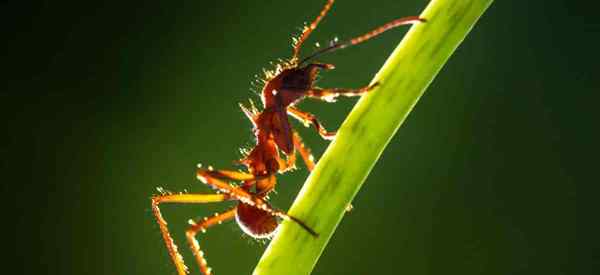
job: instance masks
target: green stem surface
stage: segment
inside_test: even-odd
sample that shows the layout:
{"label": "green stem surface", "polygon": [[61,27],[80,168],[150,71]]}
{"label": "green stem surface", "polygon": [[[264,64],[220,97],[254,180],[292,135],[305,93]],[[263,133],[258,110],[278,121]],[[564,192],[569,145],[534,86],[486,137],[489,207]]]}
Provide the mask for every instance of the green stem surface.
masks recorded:
{"label": "green stem surface", "polygon": [[428,22],[414,25],[374,78],[373,83],[378,81],[381,85],[361,98],[340,128],[335,139],[330,145],[307,180],[289,211],[289,214],[303,221],[320,234],[316,239],[292,221],[284,221],[279,230],[260,260],[254,271],[253,275],[281,275],[310,274],[350,203],[360,188],[385,147],[444,64],[470,31],[478,19],[491,4],[493,0],[433,0],[420,16]]}

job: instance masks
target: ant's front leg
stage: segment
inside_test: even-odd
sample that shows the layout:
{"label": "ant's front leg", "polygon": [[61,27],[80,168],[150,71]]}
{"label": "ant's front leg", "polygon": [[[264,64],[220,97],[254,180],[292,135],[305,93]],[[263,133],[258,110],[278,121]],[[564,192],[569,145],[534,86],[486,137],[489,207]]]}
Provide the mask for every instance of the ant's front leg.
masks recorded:
{"label": "ant's front leg", "polygon": [[210,217],[206,217],[198,222],[194,222],[190,219],[191,226],[186,232],[186,236],[191,249],[196,259],[198,265],[203,275],[208,275],[212,274],[211,269],[208,265],[205,257],[205,253],[200,249],[199,241],[195,238],[198,232],[205,233],[206,229],[212,226],[229,220],[235,217],[236,213],[236,207],[221,213],[215,213],[215,215]]}
{"label": "ant's front leg", "polygon": [[294,170],[296,168],[295,164],[296,160],[296,156],[295,153],[291,153],[285,160],[283,159],[278,157],[277,160],[279,164],[279,173],[282,174],[286,173],[286,172]]}
{"label": "ant's front leg", "polygon": [[288,107],[287,112],[293,117],[297,119],[303,123],[307,128],[311,124],[313,124],[318,132],[322,138],[327,140],[331,140],[335,138],[336,132],[328,132],[322,125],[314,115],[307,112],[302,111],[294,107]]}
{"label": "ant's front leg", "polygon": [[313,170],[315,165],[314,157],[313,156],[310,149],[304,144],[300,136],[297,132],[294,131],[293,135],[294,147],[297,149],[305,163],[307,168],[309,172]]}
{"label": "ant's front leg", "polygon": [[306,96],[319,99],[328,102],[335,102],[339,96],[347,96],[345,97],[359,96],[371,90],[380,84],[375,82],[375,84],[357,89],[352,89],[330,88],[326,89],[318,88],[313,88],[307,92]]}
{"label": "ant's front leg", "polygon": [[[299,152],[308,170],[311,171],[313,170],[315,165],[314,158],[312,154],[310,149],[304,144],[301,138],[297,132],[293,130],[293,139],[294,149]],[[279,173],[283,173],[287,172],[296,168],[295,164],[297,159],[295,151],[288,156],[286,160],[278,158],[278,160],[280,167]]]}

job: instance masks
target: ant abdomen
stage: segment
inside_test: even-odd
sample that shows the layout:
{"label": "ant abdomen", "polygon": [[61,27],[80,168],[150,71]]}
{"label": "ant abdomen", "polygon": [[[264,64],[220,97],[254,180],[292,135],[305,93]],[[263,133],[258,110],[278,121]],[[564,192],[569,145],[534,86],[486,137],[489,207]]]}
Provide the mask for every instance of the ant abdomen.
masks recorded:
{"label": "ant abdomen", "polygon": [[250,205],[241,203],[237,207],[236,220],[242,230],[247,234],[255,238],[268,238],[272,236],[276,229],[278,225],[277,219],[271,214],[266,211]]}

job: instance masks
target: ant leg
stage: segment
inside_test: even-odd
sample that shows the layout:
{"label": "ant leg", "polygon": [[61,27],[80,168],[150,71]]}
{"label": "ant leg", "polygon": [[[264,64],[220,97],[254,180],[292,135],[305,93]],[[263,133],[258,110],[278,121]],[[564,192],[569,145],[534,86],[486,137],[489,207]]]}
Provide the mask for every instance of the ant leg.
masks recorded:
{"label": "ant leg", "polygon": [[375,83],[375,84],[357,89],[351,89],[329,88],[330,89],[313,88],[307,92],[307,96],[315,98],[320,99],[327,102],[335,102],[338,96],[344,96],[349,97],[356,96],[360,96],[376,87],[379,83]]}
{"label": "ant leg", "polygon": [[328,132],[317,119],[314,115],[300,110],[294,107],[287,107],[288,114],[302,122],[307,128],[310,124],[314,125],[316,129],[323,139],[332,140],[335,136],[336,132]]}
{"label": "ant leg", "polygon": [[169,232],[166,221],[162,215],[159,208],[159,204],[164,203],[181,203],[185,204],[196,203],[203,203],[220,202],[228,200],[230,196],[223,194],[172,194],[166,195],[155,196],[151,198],[152,204],[152,210],[158,224],[166,246],[179,275],[183,275],[187,274],[188,269],[185,265],[183,258],[179,252],[177,247]]}
{"label": "ant leg", "polygon": [[210,217],[206,217],[197,223],[190,220],[191,226],[186,232],[186,236],[191,249],[196,259],[198,265],[202,274],[207,275],[211,275],[211,268],[207,264],[206,258],[205,258],[204,253],[200,248],[198,240],[196,239],[196,235],[199,231],[205,233],[206,229],[211,226],[222,223],[235,217],[236,213],[236,208],[233,208],[222,213],[215,213],[215,215]]}
{"label": "ant leg", "polygon": [[314,158],[312,154],[310,148],[306,147],[298,133],[294,131],[293,137],[294,141],[294,146],[299,152],[306,165],[308,170],[311,171],[313,170],[315,165]]}
{"label": "ant leg", "polygon": [[284,160],[281,158],[277,158],[278,164],[279,162],[279,167],[280,167],[278,172],[281,174],[295,169],[296,168],[295,164],[296,160],[296,155],[294,151],[292,154],[288,155],[286,160]]}
{"label": "ant leg", "polygon": [[258,176],[258,177],[252,174],[244,172],[228,170],[217,170],[211,169],[213,168],[209,166],[208,170],[200,169],[202,170],[208,175],[219,178],[224,179],[229,179],[237,181],[249,181],[258,180],[264,178],[264,176]]}
{"label": "ant leg", "polygon": [[[293,136],[294,149],[297,149],[306,165],[308,170],[311,171],[313,170],[315,165],[313,156],[310,149],[306,147],[299,135],[295,130]],[[295,151],[288,156],[287,160],[278,159],[280,167],[279,173],[284,173],[288,171],[292,170],[296,168],[295,164],[296,162],[296,153]]]}
{"label": "ant leg", "polygon": [[298,59],[299,54],[301,46],[311,33],[317,26],[322,19],[327,13],[333,4],[334,0],[327,0],[327,2],[323,8],[320,13],[310,25],[304,27],[301,35],[297,38],[293,38],[293,55],[292,59]]}
{"label": "ant leg", "polygon": [[257,207],[262,208],[266,203],[263,199],[251,194],[245,190],[239,187],[230,184],[226,182],[219,179],[221,174],[217,173],[209,168],[209,170],[203,169],[198,169],[196,175],[199,180],[212,188],[229,195],[234,198],[246,204]]}
{"label": "ant leg", "polygon": [[217,178],[210,175],[207,170],[199,169],[197,172],[197,178],[204,183],[218,190],[227,194],[233,198],[238,200],[243,203],[260,209],[272,215],[285,220],[291,220],[295,222],[312,235],[316,237],[318,234],[313,230],[301,221],[279,210],[270,207],[265,200],[258,196],[252,194],[238,187],[229,184]]}

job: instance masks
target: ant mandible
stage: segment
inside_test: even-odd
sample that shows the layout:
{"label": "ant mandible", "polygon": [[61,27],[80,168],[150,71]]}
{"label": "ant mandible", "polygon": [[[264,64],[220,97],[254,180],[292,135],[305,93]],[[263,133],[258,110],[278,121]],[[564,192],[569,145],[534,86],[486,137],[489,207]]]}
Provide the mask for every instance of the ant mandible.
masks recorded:
{"label": "ant mandible", "polygon": [[[333,69],[334,65],[308,61],[322,54],[364,42],[390,29],[403,25],[426,21],[416,16],[401,18],[390,22],[365,34],[341,43],[334,41],[327,47],[319,50],[301,60],[299,58],[301,46],[331,8],[334,0],[328,0],[320,13],[312,23],[304,28],[300,37],[294,40],[292,58],[278,65],[276,71],[267,73],[261,96],[263,107],[263,111],[258,111],[253,105],[250,109],[240,104],[243,111],[253,124],[256,146],[238,162],[246,166],[248,172],[198,168],[196,177],[204,183],[221,192],[217,194],[160,194],[152,197],[152,210],[157,221],[166,246],[179,275],[187,274],[187,268],[169,232],[166,221],[162,216],[159,207],[160,203],[177,203],[186,204],[220,202],[231,200],[239,201],[236,206],[226,211],[196,222],[190,220],[190,227],[186,232],[186,238],[202,274],[206,275],[213,274],[196,239],[197,232],[205,232],[208,227],[230,220],[234,218],[245,233],[255,238],[270,238],[278,226],[277,218],[294,221],[315,238],[319,235],[306,224],[280,210],[272,208],[268,202],[268,194],[275,189],[276,181],[275,173],[284,173],[294,168],[297,149],[310,172],[315,164],[309,149],[305,147],[299,135],[291,128],[287,114],[299,120],[306,126],[314,125],[319,134],[325,139],[334,139],[335,133],[326,130],[314,115],[299,110],[294,105],[306,97],[310,97],[332,102],[339,96],[359,96],[375,87],[377,83],[357,89],[319,88],[313,85],[320,69]],[[241,182],[240,186],[231,185],[226,180],[232,180]],[[285,155],[286,159],[281,158],[279,150]]]}

